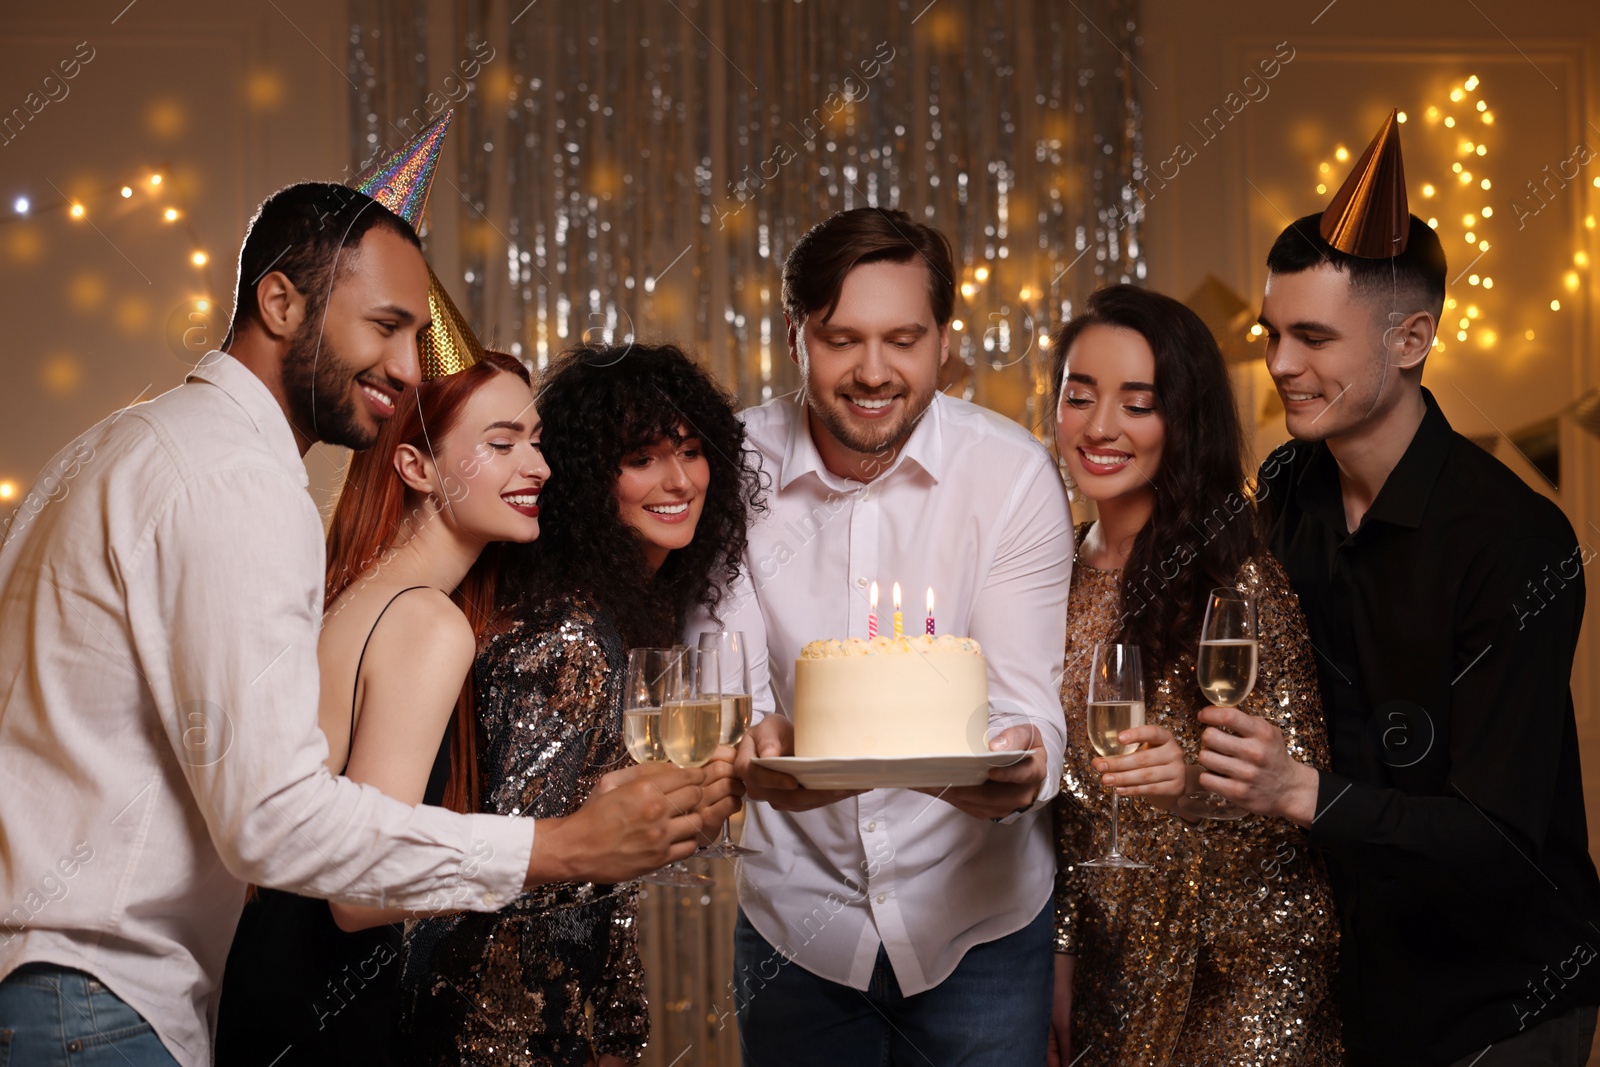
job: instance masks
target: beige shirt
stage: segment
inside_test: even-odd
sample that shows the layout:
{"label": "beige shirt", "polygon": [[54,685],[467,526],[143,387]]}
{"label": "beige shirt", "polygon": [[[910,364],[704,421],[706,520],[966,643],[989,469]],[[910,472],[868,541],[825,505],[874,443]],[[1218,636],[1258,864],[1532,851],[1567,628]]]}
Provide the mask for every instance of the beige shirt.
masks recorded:
{"label": "beige shirt", "polygon": [[408,806],[326,771],[327,744],[317,725],[319,682],[317,658],[324,566],[322,528],[288,421],[264,384],[233,357],[213,351],[179,388],[109,417],[62,450],[12,517],[0,556],[0,977],[33,960],[87,970],[143,1015],[184,1067],[208,1066],[221,976],[248,882],[365,905],[492,910],[521,892],[532,845],[531,821]]}
{"label": "beige shirt", "polygon": [[[969,949],[1023,929],[1051,901],[1056,859],[1046,805],[1059,787],[1066,726],[1058,696],[1073,552],[1072,524],[1063,483],[1049,454],[1025,429],[999,414],[938,394],[894,462],[868,485],[830,474],[818,453],[801,402],[778,399],[741,415],[772,486],[767,509],[751,525],[743,575],[720,613],[725,628],[748,633],[756,716],[793,709],[793,665],[803,645],[818,638],[866,637],[870,582],[880,582],[879,624],[885,634],[892,629],[891,583],[903,586],[905,632],[923,633],[926,588],[935,589],[937,632],[976,638],[987,657],[991,727],[1034,724],[1041,733],[1048,771],[1038,800],[1028,812],[993,824],[919,792],[886,788],[807,812],[786,813],[756,801],[747,810],[743,843],[761,851],[741,860],[740,903],[753,927],[787,957],[822,978],[865,990],[882,944],[905,995],[926,991],[949,977]],[[717,626],[701,612],[690,622],[688,638]]]}

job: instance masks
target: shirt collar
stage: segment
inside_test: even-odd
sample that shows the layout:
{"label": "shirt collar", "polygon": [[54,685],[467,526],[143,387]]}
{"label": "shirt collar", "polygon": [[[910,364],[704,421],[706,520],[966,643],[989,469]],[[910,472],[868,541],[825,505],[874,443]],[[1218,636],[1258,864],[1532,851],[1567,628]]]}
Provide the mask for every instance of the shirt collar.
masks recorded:
{"label": "shirt collar", "polygon": [[263,437],[269,450],[305,486],[309,485],[308,475],[289,423],[280,405],[262,380],[235,358],[225,352],[214,350],[207,353],[186,377],[185,381],[201,381],[215,386],[239,405],[254,427]]}
{"label": "shirt collar", "polygon": [[[845,481],[827,470],[810,431],[807,404],[802,400],[797,400],[778,482],[780,492],[806,473],[814,474],[827,484],[838,488]],[[940,480],[943,465],[942,432],[943,411],[947,401],[943,393],[937,393],[893,463],[876,481],[898,469],[902,463],[911,462],[922,468],[936,483]],[[850,485],[858,487],[865,484],[849,481]]]}
{"label": "shirt collar", "polygon": [[[1450,452],[1454,433],[1430,391],[1423,387],[1425,414],[1405,452],[1387,478],[1362,521],[1378,521],[1414,529],[1421,527],[1431,494]],[[1342,530],[1346,527],[1337,464],[1325,443],[1319,443],[1296,487],[1297,498],[1305,511]]]}

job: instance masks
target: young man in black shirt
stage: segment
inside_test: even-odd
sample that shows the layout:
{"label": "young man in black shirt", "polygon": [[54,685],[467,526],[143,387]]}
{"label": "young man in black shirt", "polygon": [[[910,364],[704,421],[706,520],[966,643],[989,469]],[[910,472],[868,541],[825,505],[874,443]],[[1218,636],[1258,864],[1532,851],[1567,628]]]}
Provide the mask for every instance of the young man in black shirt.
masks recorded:
{"label": "young man in black shirt", "polygon": [[1273,244],[1260,321],[1268,333],[1267,365],[1283,400],[1291,440],[1263,463],[1257,493],[1273,546],[1300,598],[1315,648],[1333,756],[1331,773],[1293,762],[1272,724],[1230,709],[1207,709],[1199,783],[1252,811],[1286,817],[1305,827],[1327,860],[1342,924],[1341,1001],[1348,1063],[1360,1065],[1583,1065],[1588,1059],[1600,996],[1600,885],[1590,858],[1569,679],[1584,606],[1583,566],[1595,553],[1579,544],[1561,510],[1452,428],[1420,378],[1445,298],[1445,258],[1434,231],[1406,211],[1397,135],[1391,118],[1328,211],[1294,221]]}

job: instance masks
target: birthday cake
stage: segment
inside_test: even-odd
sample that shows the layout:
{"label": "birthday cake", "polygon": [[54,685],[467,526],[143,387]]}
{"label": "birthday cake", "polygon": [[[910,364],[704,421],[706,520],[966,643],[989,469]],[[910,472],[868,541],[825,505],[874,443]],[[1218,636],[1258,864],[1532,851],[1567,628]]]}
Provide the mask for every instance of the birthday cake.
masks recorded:
{"label": "birthday cake", "polygon": [[804,647],[795,666],[793,722],[795,757],[848,758],[972,754],[987,753],[988,701],[986,662],[977,641],[943,635],[814,641]]}

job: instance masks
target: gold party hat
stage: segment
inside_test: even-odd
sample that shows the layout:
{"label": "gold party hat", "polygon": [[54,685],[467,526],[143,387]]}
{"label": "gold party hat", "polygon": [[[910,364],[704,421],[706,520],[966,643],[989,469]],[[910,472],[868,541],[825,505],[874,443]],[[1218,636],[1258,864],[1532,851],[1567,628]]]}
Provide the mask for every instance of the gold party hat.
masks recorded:
{"label": "gold party hat", "polygon": [[368,195],[405,220],[419,233],[445,133],[454,115],[452,109],[431,122],[399,149],[377,160],[348,183],[350,187]]}
{"label": "gold party hat", "polygon": [[1320,233],[1333,247],[1347,254],[1364,258],[1390,258],[1403,252],[1408,242],[1410,222],[1397,120],[1398,111],[1394,110],[1359,160],[1321,217]]}
{"label": "gold party hat", "polygon": [[419,347],[422,381],[429,381],[466,369],[482,359],[486,351],[430,266],[429,304],[432,321],[429,330],[420,338]]}

